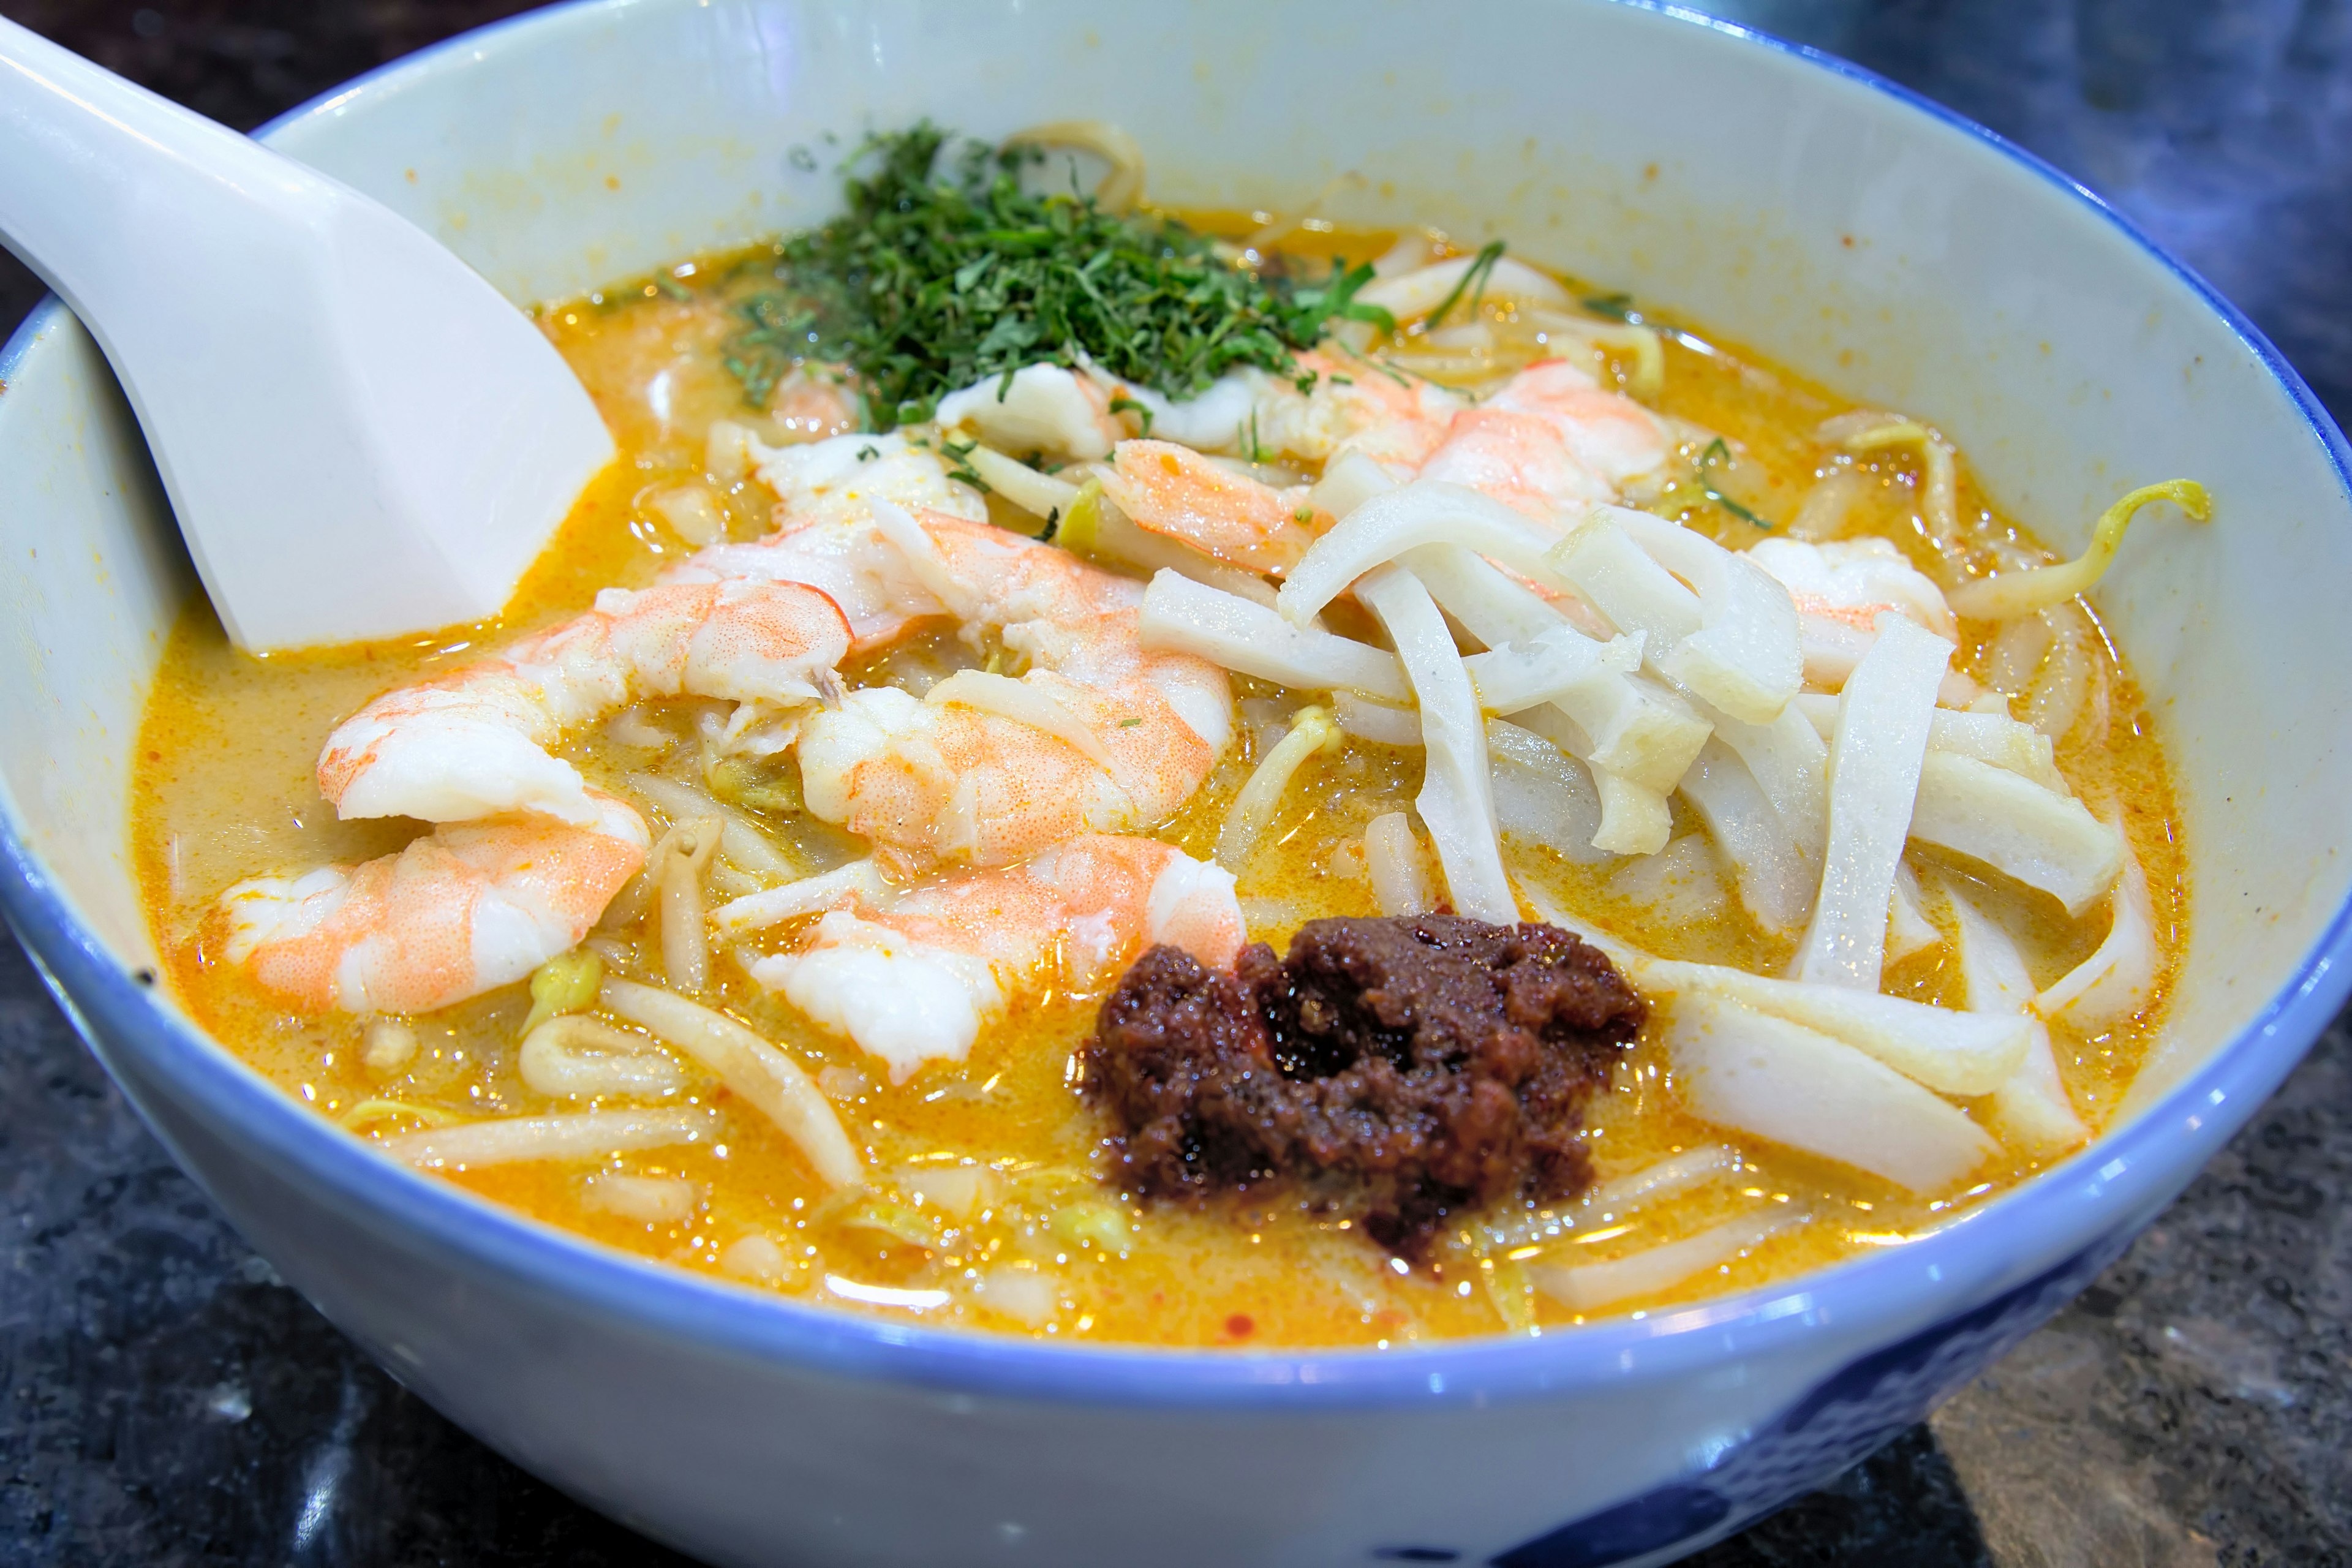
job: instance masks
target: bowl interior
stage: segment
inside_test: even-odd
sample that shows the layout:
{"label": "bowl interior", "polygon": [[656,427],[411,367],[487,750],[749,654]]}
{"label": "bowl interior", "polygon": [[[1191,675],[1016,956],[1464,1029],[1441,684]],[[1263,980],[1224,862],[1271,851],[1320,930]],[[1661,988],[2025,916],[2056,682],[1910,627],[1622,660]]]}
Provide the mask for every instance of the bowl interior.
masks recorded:
{"label": "bowl interior", "polygon": [[[520,302],[562,298],[691,252],[809,223],[830,206],[834,166],[863,131],[926,117],[987,136],[1045,120],[1098,117],[1123,122],[1150,154],[1152,194],[1173,203],[1283,209],[1350,169],[1372,177],[1333,208],[1348,221],[1425,221],[1514,247],[1760,351],[1861,399],[1927,416],[1959,442],[1990,493],[2056,546],[2079,546],[2098,510],[2126,488],[2179,474],[2203,480],[2217,500],[2211,526],[2147,521],[2101,592],[2105,617],[2147,689],[2179,774],[2196,895],[2189,954],[2165,1044],[2133,1097],[2136,1110],[2319,973],[2311,963],[2346,899],[2352,775],[2342,683],[2352,629],[2334,601],[2352,559],[2343,446],[2288,372],[2193,280],[2040,168],[1860,79],[1665,14],[1593,0],[1494,0],[1468,30],[1444,7],[1419,5],[1102,6],[1072,0],[911,0],[827,8],[732,0],[604,0],[465,39],[317,103],[272,132],[276,145],[389,202],[447,242]],[[131,744],[161,642],[194,584],[126,407],[103,361],[69,316],[47,312],[0,363],[0,731],[6,822],[97,942],[129,964],[152,957],[123,843]]]}

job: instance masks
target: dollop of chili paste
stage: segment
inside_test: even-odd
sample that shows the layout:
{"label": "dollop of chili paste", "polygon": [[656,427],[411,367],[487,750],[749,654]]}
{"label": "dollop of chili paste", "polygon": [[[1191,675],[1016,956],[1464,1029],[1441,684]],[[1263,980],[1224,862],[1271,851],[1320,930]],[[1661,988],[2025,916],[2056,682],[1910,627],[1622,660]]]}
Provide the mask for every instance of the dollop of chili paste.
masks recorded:
{"label": "dollop of chili paste", "polygon": [[1331,1206],[1353,1213],[1374,1241],[1406,1258],[1421,1256],[1448,1215],[1518,1193],[1548,1200],[1571,1195],[1591,1179],[1577,1134],[1585,1103],[1647,1016],[1643,1004],[1602,952],[1549,924],[1496,925],[1448,914],[1412,917],[1318,920],[1300,928],[1284,959],[1262,942],[1244,948],[1231,973],[1208,970],[1179,947],[1155,946],[1136,961],[1105,1001],[1085,1061],[1084,1092],[1117,1123],[1115,1178],[1150,1196],[1197,1196],[1283,1180],[1301,1181]]}

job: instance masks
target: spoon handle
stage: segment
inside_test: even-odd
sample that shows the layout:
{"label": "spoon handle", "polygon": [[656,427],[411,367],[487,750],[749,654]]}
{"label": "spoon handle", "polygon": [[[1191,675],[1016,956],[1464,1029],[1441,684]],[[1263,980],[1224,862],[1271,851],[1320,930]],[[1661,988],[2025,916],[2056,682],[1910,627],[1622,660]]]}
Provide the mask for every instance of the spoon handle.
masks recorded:
{"label": "spoon handle", "polygon": [[0,236],[65,300],[103,349],[135,411],[200,574],[234,640],[255,651],[397,635],[493,616],[583,486],[612,457],[612,442],[586,394],[540,331],[481,278],[407,219],[332,179],[132,84],[15,24],[0,18]]}
{"label": "spoon handle", "polygon": [[289,211],[319,201],[331,182],[209,120],[186,110],[5,18],[0,18],[0,237],[88,321],[155,294],[159,259],[173,268],[211,262],[223,212],[238,208],[241,222],[261,224],[263,236],[287,223]]}

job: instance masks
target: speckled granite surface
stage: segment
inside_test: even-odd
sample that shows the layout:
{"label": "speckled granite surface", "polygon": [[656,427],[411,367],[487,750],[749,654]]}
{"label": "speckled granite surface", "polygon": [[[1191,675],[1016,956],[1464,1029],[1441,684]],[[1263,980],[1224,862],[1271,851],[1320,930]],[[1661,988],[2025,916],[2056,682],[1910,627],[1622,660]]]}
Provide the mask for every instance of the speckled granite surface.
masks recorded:
{"label": "speckled granite surface", "polygon": [[[0,950],[0,1564],[649,1564],[679,1561],[498,1460],[374,1369],[241,1245],[132,1119],[10,944]],[[2341,1020],[2253,1125],[2095,1288],[1935,1417],[1829,1488],[1696,1560],[1709,1568],[2168,1568],[2352,1564],[2352,1045]],[[1729,0],[1717,6],[1848,54],[2020,139],[2108,195],[2247,307],[2338,413],[2352,418],[2352,0]],[[247,126],[382,60],[512,8],[491,0],[0,1],[0,9],[229,122]],[[0,255],[0,332],[37,297],[28,277]]]}

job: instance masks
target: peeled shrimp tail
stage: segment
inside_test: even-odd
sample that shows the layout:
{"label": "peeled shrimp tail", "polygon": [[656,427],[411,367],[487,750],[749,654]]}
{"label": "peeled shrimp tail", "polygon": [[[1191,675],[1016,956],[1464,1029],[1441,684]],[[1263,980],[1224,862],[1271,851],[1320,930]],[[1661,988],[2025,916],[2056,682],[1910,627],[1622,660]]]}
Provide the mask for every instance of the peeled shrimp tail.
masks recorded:
{"label": "peeled shrimp tail", "polygon": [[962,1059],[986,1021],[1002,1014],[1026,985],[1056,981],[1082,990],[1108,982],[1149,944],[1180,945],[1209,967],[1230,967],[1245,934],[1231,876],[1159,841],[1130,837],[1085,835],[1017,867],[961,874],[896,895],[855,894],[824,915],[800,951],[756,959],[750,973],[820,1025],[848,1037],[889,1066],[895,1081],[903,1081],[927,1060]]}
{"label": "peeled shrimp tail", "polygon": [[222,897],[231,929],[226,953],[232,963],[247,964],[263,988],[305,1012],[404,1013],[430,1011],[517,980],[581,942],[614,895],[642,865],[650,841],[646,826],[635,811],[614,797],[589,791],[596,819],[583,826],[537,817],[444,826],[393,854],[352,868],[328,867],[297,879],[267,876],[238,883]]}
{"label": "peeled shrimp tail", "polygon": [[868,838],[900,865],[942,860],[982,866],[1009,865],[1083,833],[1122,833],[1165,819],[1199,788],[1232,734],[1232,697],[1224,674],[1207,660],[1141,647],[1141,584],[1088,566],[1060,549],[947,515],[876,506],[872,551],[894,559],[971,638],[989,633],[1031,667],[1019,677],[969,671],[937,684],[921,700],[891,687],[864,688],[804,722],[797,744],[803,787],[811,815]]}
{"label": "peeled shrimp tail", "polygon": [[790,704],[814,700],[819,682],[848,652],[850,633],[845,614],[826,594],[803,584],[738,581],[667,583],[637,592],[607,591],[585,615],[516,643],[499,658],[381,696],[333,731],[317,766],[320,789],[345,818],[403,815],[443,823],[530,811],[581,826],[599,821],[600,810],[575,768],[548,752],[565,731],[647,697],[690,695]]}

